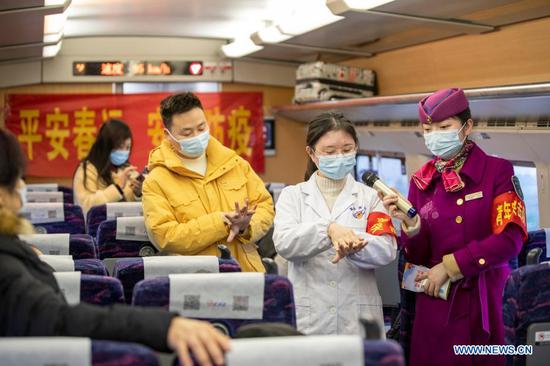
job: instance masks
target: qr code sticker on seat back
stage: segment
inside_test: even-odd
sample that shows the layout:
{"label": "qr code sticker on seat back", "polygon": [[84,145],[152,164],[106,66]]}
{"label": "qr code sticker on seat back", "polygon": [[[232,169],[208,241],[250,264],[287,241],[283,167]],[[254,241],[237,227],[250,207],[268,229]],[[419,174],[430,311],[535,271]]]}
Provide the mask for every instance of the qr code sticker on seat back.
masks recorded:
{"label": "qr code sticker on seat back", "polygon": [[233,296],[233,310],[236,311],[248,311],[249,307],[249,296]]}
{"label": "qr code sticker on seat back", "polygon": [[200,310],[200,295],[184,295],[184,302],[183,306],[184,310]]}

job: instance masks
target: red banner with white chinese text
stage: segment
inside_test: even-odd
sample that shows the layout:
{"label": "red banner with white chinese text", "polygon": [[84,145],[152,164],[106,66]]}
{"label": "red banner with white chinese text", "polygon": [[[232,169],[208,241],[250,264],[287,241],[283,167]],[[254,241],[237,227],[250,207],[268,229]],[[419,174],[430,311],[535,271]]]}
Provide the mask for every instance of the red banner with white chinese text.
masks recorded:
{"label": "red banner with white chinese text", "polygon": [[[66,94],[6,95],[6,127],[15,133],[28,159],[27,176],[44,177],[68,177],[72,176],[80,160],[86,157],[95,139],[101,124],[110,118],[122,119],[131,127],[133,138],[133,146],[130,162],[141,170],[147,163],[149,152],[162,141],[164,128],[159,111],[160,101],[170,94],[158,93],[153,94]],[[196,93],[203,105],[210,127],[211,135],[233,149],[251,164],[254,170],[259,173],[264,172],[263,102],[262,93],[250,92],[221,92],[219,93]]]}

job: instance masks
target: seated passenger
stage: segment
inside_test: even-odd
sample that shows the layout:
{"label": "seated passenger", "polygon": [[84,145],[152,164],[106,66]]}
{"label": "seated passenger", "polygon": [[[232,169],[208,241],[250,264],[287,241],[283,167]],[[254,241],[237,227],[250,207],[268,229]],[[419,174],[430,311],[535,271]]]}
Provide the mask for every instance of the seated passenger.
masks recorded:
{"label": "seated passenger", "polygon": [[309,123],[306,151],[310,158],[305,182],[284,188],[277,202],[274,234],[273,238],[278,254],[289,261],[288,272],[294,287],[298,330],[307,334],[359,334],[359,318],[371,319],[383,326],[382,303],[373,269],[391,263],[396,257],[396,234],[388,214],[375,190],[356,181],[351,174],[355,165],[358,142],[357,134],[352,123],[340,114],[327,113],[319,116]]}
{"label": "seated passenger", "polygon": [[208,323],[186,319],[161,309],[134,308],[123,305],[103,307],[82,303],[75,306],[68,305],[53,275],[53,269],[39,259],[28,244],[18,239],[18,235],[32,233],[32,225],[27,221],[17,216],[25,196],[19,192],[25,187],[21,177],[23,173],[24,158],[15,135],[0,128],[0,337],[37,336],[63,336],[86,337],[94,339],[134,342],[142,343],[159,351],[165,352],[171,349],[177,352],[184,365],[192,365],[189,350],[202,365],[223,364],[223,352],[228,350],[229,342],[227,338],[217,331]]}
{"label": "seated passenger", "polygon": [[150,173],[143,187],[143,199],[145,222],[151,238],[161,251],[186,255],[218,255],[217,244],[226,243],[244,271],[265,272],[255,244],[271,227],[274,213],[272,199],[263,182],[252,169],[249,163],[211,136],[205,114],[200,100],[190,92],[167,97],[161,103],[161,113],[165,127],[165,140],[151,152],[148,166]]}
{"label": "seated passenger", "polygon": [[130,129],[124,122],[115,119],[105,122],[101,127],[97,137],[87,157],[82,160],[75,173],[73,180],[73,187],[75,195],[75,203],[81,206],[85,216],[90,207],[111,202],[140,200],[142,184],[135,166],[130,165],[128,160],[132,145],[132,137]]}

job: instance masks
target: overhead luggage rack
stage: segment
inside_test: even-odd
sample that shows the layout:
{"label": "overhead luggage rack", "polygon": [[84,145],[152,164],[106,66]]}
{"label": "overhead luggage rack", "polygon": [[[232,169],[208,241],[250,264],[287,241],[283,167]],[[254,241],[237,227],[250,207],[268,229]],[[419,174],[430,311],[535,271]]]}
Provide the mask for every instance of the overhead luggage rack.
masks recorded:
{"label": "overhead luggage rack", "polygon": [[[342,112],[352,121],[362,125],[376,125],[369,122],[399,122],[403,127],[414,127],[412,122],[417,120],[417,102],[430,93],[415,93],[402,95],[352,99],[336,101],[316,102],[307,104],[279,106],[274,108],[276,115],[300,122],[307,122],[320,113],[332,111]],[[550,83],[533,84],[471,89],[466,89],[465,94],[469,99],[474,118],[481,120],[500,120],[515,121],[519,116],[523,116],[522,120],[538,120],[546,118],[550,115]],[[406,120],[406,126],[403,125]]]}

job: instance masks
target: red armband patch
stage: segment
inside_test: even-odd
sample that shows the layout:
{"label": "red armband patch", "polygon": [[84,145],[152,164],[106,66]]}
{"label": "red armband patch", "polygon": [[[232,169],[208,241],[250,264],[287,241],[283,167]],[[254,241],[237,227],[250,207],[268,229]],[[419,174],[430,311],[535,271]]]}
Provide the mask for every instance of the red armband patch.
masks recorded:
{"label": "red armband patch", "polygon": [[367,223],[366,232],[372,235],[380,236],[385,234],[395,236],[393,237],[397,238],[397,234],[392,222],[391,217],[385,213],[379,212],[371,212],[367,219]]}
{"label": "red armband patch", "polygon": [[500,234],[508,224],[515,223],[522,229],[523,235],[523,239],[526,240],[527,236],[526,219],[525,204],[515,192],[511,191],[499,195],[493,201],[492,224],[493,234]]}

